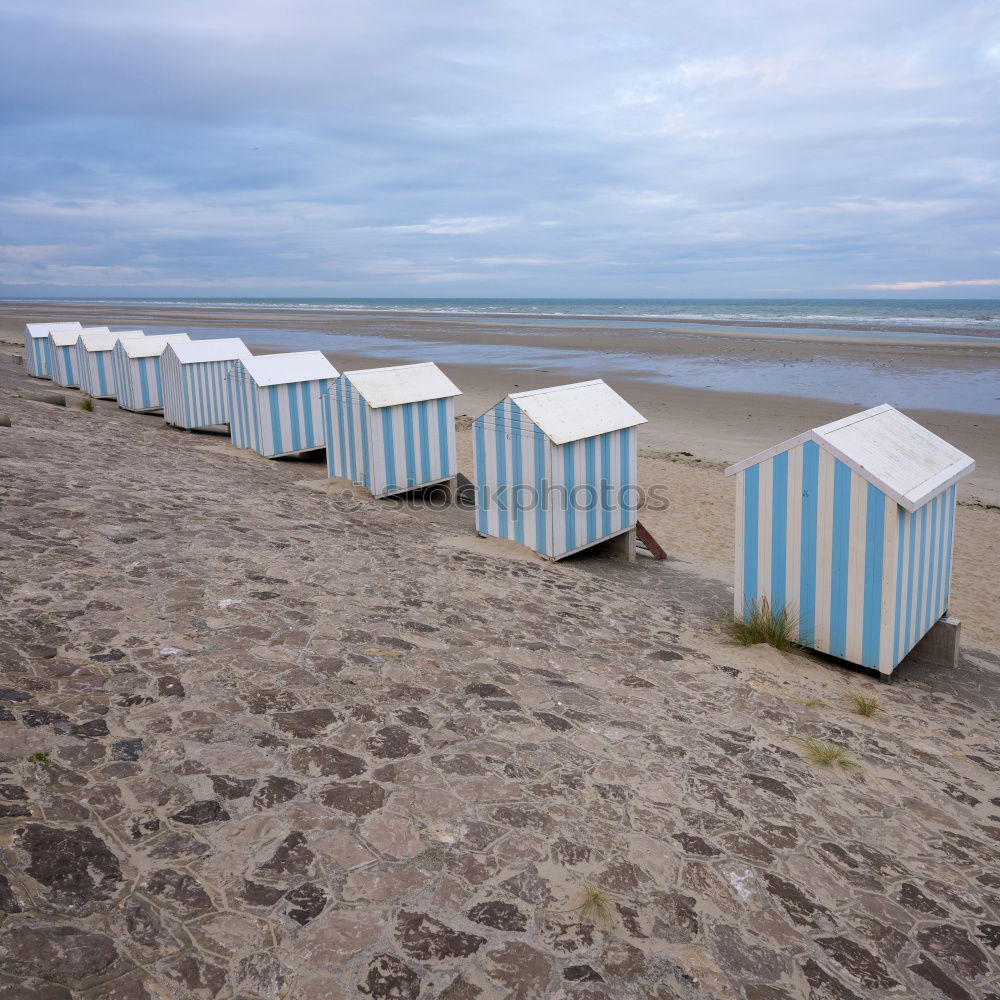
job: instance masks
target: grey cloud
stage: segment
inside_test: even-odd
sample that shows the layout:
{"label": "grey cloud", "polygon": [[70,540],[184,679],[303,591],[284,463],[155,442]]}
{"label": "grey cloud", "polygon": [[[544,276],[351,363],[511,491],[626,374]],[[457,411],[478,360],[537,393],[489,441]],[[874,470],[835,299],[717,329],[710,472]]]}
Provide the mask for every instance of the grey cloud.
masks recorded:
{"label": "grey cloud", "polygon": [[[0,245],[63,249],[0,255],[0,290],[27,291],[205,287],[293,294],[727,295],[779,287],[820,295],[851,286],[992,278],[1000,241],[1000,163],[995,95],[1000,75],[1000,14],[987,4],[851,0],[837,5],[705,3],[428,2],[141,4],[0,1]],[[990,286],[948,285],[953,294]]]}

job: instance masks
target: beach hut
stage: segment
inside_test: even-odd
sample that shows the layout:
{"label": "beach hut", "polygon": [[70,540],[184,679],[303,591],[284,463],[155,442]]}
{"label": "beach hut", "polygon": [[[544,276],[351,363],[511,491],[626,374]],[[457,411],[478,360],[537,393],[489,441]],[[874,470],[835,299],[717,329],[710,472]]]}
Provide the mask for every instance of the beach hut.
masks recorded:
{"label": "beach hut", "polygon": [[454,399],[461,392],[433,362],[346,372],[337,379],[323,398],[328,471],[329,476],[350,479],[377,497],[393,495],[451,480],[457,472]]}
{"label": "beach hut", "polygon": [[253,449],[266,458],[325,448],[321,395],[340,374],[319,351],[302,351],[253,357],[232,362],[226,381],[232,441],[239,447]]}
{"label": "beach hut", "polygon": [[253,356],[240,338],[225,338],[220,339],[174,342],[167,346],[161,357],[164,420],[169,424],[189,429],[229,423],[229,412],[226,388],[226,374],[234,361],[249,359]]}
{"label": "beach hut", "polygon": [[169,343],[186,341],[190,339],[187,333],[119,339],[112,348],[112,356],[117,399],[120,407],[137,412],[152,412],[163,408],[163,394],[161,370],[161,355]]}
{"label": "beach hut", "polygon": [[81,323],[73,322],[41,323],[30,323],[25,325],[24,340],[24,363],[28,374],[34,377],[47,379],[51,377],[48,336],[51,330],[68,329],[81,330]]}
{"label": "beach hut", "polygon": [[473,438],[478,533],[521,542],[551,560],[559,559],[619,535],[634,558],[634,533],[637,517],[637,427],[647,421],[601,379],[509,395],[475,420]]}
{"label": "beach hut", "polygon": [[799,643],[888,675],[948,609],[957,482],[976,468],[973,460],[887,403],[806,432],[730,467],[725,475],[737,477],[735,611],[740,616],[765,597],[772,609],[787,608],[797,623]]}
{"label": "beach hut", "polygon": [[110,333],[108,327],[86,327],[82,328],[58,329],[50,330],[48,337],[48,351],[51,381],[64,387],[79,387],[79,380],[76,359],[77,355],[76,346],[81,333]]}
{"label": "beach hut", "polygon": [[114,379],[112,353],[115,344],[119,339],[145,336],[142,330],[131,330],[115,332],[82,332],[75,346],[76,356],[76,372],[80,389],[95,398],[116,399],[117,393]]}

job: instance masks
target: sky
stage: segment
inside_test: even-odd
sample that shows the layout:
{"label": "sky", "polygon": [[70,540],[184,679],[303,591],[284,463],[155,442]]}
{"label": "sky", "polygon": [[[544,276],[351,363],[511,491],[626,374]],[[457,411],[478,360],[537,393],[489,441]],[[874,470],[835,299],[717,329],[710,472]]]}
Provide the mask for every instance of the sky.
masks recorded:
{"label": "sky", "polygon": [[505,0],[86,0],[0,0],[0,296],[158,296],[895,297],[1000,298],[1000,3],[953,0]]}

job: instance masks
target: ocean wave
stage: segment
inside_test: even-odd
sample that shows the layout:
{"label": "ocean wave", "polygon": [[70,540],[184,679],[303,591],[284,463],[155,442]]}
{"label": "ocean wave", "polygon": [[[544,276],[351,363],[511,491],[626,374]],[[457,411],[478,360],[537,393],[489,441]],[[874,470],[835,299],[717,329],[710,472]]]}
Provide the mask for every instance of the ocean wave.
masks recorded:
{"label": "ocean wave", "polygon": [[90,297],[60,300],[100,305],[156,308],[225,309],[284,312],[407,314],[464,317],[486,316],[520,318],[639,320],[649,322],[788,324],[836,326],[864,326],[875,330],[911,326],[1000,331],[1000,300],[912,300],[791,300],[575,299],[382,299],[352,298],[306,299],[295,297],[250,298],[140,297],[128,299]]}

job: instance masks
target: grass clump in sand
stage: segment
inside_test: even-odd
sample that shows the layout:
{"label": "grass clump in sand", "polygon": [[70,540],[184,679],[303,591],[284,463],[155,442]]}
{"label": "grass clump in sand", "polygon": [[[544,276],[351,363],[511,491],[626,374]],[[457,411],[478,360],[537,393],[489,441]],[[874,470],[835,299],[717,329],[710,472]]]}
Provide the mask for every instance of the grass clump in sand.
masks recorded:
{"label": "grass clump in sand", "polygon": [[93,400],[90,396],[86,396],[80,400],[78,404],[78,408],[84,411],[91,412],[95,409]]}
{"label": "grass clump in sand", "polygon": [[883,711],[878,699],[876,696],[867,696],[856,693],[850,695],[851,703],[856,713],[861,716],[868,718],[872,717]]}
{"label": "grass clump in sand", "polygon": [[805,760],[814,766],[831,767],[837,766],[847,769],[857,769],[861,766],[854,760],[849,749],[837,743],[824,741],[810,735],[809,737],[793,737],[803,748],[802,753]]}
{"label": "grass clump in sand", "polygon": [[604,927],[607,931],[614,927],[615,923],[613,908],[613,900],[608,894],[592,883],[585,882],[582,889],[583,895],[582,901],[575,909],[581,922]]}
{"label": "grass clump in sand", "polygon": [[797,652],[801,650],[796,638],[798,622],[785,606],[780,609],[773,609],[765,596],[747,603],[743,615],[734,615],[730,621],[730,631],[734,639],[742,646],[750,646],[765,643],[782,652]]}
{"label": "grass clump in sand", "polygon": [[33,763],[47,764],[51,763],[49,752],[37,752],[27,757],[27,761]]}

